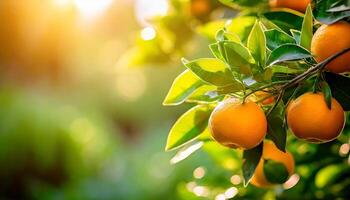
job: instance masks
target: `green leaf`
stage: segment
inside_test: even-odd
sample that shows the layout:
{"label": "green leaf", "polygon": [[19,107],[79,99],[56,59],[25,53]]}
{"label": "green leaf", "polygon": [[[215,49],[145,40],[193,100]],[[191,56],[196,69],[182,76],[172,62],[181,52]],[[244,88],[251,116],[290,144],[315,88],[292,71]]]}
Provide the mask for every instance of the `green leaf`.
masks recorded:
{"label": "green leaf", "polygon": [[229,85],[235,82],[233,75],[229,68],[222,60],[214,58],[200,58],[202,59],[197,59],[192,61],[188,61],[184,59],[182,59],[182,61],[187,68],[188,68],[201,79],[205,82],[211,84],[218,86],[222,86]]}
{"label": "green leaf", "polygon": [[282,184],[288,180],[289,174],[287,169],[283,163],[277,162],[273,160],[269,159],[265,160],[264,159],[263,171],[264,169],[264,174],[267,180],[271,183],[278,184]]}
{"label": "green leaf", "polygon": [[315,4],[313,12],[316,19],[321,22],[325,24],[332,24],[345,18],[350,16],[350,1],[345,0],[341,1],[338,1],[337,5],[333,0],[332,0],[314,0]]}
{"label": "green leaf", "polygon": [[325,101],[327,105],[328,108],[331,109],[332,95],[331,89],[330,88],[328,84],[326,83],[328,82],[322,81],[321,84],[322,91],[324,95]]}
{"label": "green leaf", "polygon": [[275,29],[272,29],[265,31],[265,34],[267,43],[267,47],[271,50],[273,50],[280,46],[284,44],[291,44],[295,43],[295,41],[292,37],[285,33],[281,31]]}
{"label": "green leaf", "polygon": [[301,38],[301,32],[297,30],[292,29],[290,30],[294,39],[297,44],[300,44]]}
{"label": "green leaf", "polygon": [[221,96],[218,94],[216,86],[208,85],[202,85],[193,92],[186,100],[186,102],[197,103],[210,103],[218,100]]}
{"label": "green leaf", "polygon": [[248,40],[247,46],[253,56],[258,63],[262,68],[264,68],[266,63],[266,41],[264,33],[260,24],[258,21],[256,21],[249,35]]}
{"label": "green leaf", "polygon": [[194,139],[202,133],[205,129],[207,125],[209,117],[213,109],[212,106],[203,105],[199,105],[192,108],[182,115],[175,123],[171,129],[168,137],[165,150],[168,151],[182,146],[188,142]]}
{"label": "green leaf", "polygon": [[287,66],[277,65],[273,65],[268,68],[271,68],[273,74],[276,73],[292,74],[299,74],[305,71],[303,71],[303,70],[291,68]]}
{"label": "green leaf", "polygon": [[199,87],[204,84],[194,73],[187,69],[176,78],[173,83],[163,103],[163,105],[178,105],[184,102],[188,96],[192,94]]}
{"label": "green leaf", "polygon": [[223,29],[222,29],[218,31],[216,35],[216,40],[219,41],[230,41],[239,43],[241,42],[239,37],[235,34],[234,33],[230,33],[226,31]]}
{"label": "green leaf", "polygon": [[242,169],[243,171],[244,185],[247,186],[251,179],[253,175],[260,160],[262,155],[263,143],[260,143],[258,146],[252,149],[246,150],[243,153],[243,164]]}
{"label": "green leaf", "polygon": [[212,43],[214,44],[210,44],[209,47],[213,55],[217,58],[221,60],[225,61],[225,59],[222,55],[220,49],[219,43]]}
{"label": "green leaf", "polygon": [[309,51],[297,45],[293,44],[286,44],[279,47],[272,51],[267,61],[268,65],[274,65],[274,64],[286,61],[290,61],[299,60],[306,58],[312,57]]}
{"label": "green leaf", "polygon": [[286,143],[287,135],[287,131],[283,113],[284,107],[283,103],[279,101],[279,103],[267,118],[268,122],[268,135],[272,141],[273,141],[277,148],[284,152],[285,152]]}
{"label": "green leaf", "polygon": [[349,88],[350,82],[350,78],[345,76],[333,73],[327,72],[325,72],[324,75],[325,79],[329,85],[331,89],[332,95],[342,106],[345,111],[350,111],[350,86]]}
{"label": "green leaf", "polygon": [[253,57],[250,53],[248,49],[241,44],[240,43],[232,42],[226,42],[224,43],[224,47],[226,54],[227,62],[230,66],[232,71],[242,73],[247,71],[250,72],[250,66],[255,64],[255,61]]}
{"label": "green leaf", "polygon": [[275,24],[283,30],[284,32],[289,33],[290,29],[293,29],[300,30],[302,26],[303,19],[301,15],[297,12],[293,11],[275,11],[271,12],[268,12],[263,14],[263,16]]}
{"label": "green leaf", "polygon": [[305,49],[310,50],[311,46],[311,42],[313,35],[313,19],[312,12],[310,4],[307,8],[304,18],[302,27],[301,32],[300,45],[305,48]]}

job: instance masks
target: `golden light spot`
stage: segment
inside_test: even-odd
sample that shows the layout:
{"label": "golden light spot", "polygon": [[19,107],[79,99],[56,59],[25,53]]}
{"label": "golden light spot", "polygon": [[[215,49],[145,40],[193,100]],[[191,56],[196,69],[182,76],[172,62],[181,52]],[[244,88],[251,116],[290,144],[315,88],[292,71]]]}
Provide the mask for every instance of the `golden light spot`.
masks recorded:
{"label": "golden light spot", "polygon": [[196,168],[193,172],[193,174],[194,178],[199,179],[203,178],[206,172],[204,167],[200,167]]}
{"label": "golden light spot", "polygon": [[346,156],[349,152],[350,148],[350,145],[347,143],[345,143],[341,145],[339,150],[339,154],[342,156]]}
{"label": "golden light spot", "polygon": [[237,185],[241,183],[241,177],[238,175],[233,175],[230,179],[231,183],[235,185]]}

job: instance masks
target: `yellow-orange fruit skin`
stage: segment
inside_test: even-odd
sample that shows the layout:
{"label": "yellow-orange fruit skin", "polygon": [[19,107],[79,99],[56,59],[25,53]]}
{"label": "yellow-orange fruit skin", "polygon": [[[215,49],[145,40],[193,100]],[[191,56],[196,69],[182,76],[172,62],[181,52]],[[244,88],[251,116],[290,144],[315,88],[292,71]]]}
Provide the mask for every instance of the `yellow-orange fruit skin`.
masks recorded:
{"label": "yellow-orange fruit skin", "polygon": [[[323,25],[319,28],[317,30],[314,35],[312,39],[311,48],[311,52],[314,56],[317,62],[321,62],[333,55],[347,48],[350,48],[350,24],[343,21],[342,21],[329,25]],[[336,73],[350,72],[350,51],[340,56],[328,64],[326,67],[329,71]]]}
{"label": "yellow-orange fruit skin", "polygon": [[264,159],[267,160],[272,160],[278,162],[283,163],[287,170],[290,177],[294,172],[294,160],[292,155],[288,152],[283,152],[278,149],[272,142],[264,142],[263,152],[262,159],[261,158],[257,167],[251,180],[251,184],[252,184],[258,187],[264,188],[273,186],[274,184],[270,183],[266,178],[264,174],[263,166],[264,164]]}
{"label": "yellow-orange fruit skin", "polygon": [[308,5],[310,4],[311,0],[270,0],[269,3],[270,7],[275,8],[288,8],[302,12],[305,12]]}
{"label": "yellow-orange fruit skin", "polygon": [[326,103],[324,97],[323,93],[306,93],[292,101],[287,114],[287,119],[288,125],[296,137],[312,142],[318,143],[327,142],[335,139],[341,132],[344,126],[345,120],[345,116],[344,111],[339,102],[332,97],[331,104],[331,109],[328,108]]}
{"label": "yellow-orange fruit skin", "polygon": [[209,120],[209,127],[211,131],[212,135],[215,140],[223,145],[231,148],[235,148],[250,149],[255,147],[262,141],[266,134],[267,130],[267,120],[263,111],[256,103],[252,102],[247,102],[243,104],[237,99],[232,98],[224,101],[219,104],[213,111]]}

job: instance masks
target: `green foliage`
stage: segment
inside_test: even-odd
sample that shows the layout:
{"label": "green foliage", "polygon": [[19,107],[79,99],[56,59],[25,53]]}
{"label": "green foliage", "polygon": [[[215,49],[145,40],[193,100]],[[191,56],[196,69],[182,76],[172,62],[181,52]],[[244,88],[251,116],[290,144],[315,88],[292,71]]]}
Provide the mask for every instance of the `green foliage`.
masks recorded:
{"label": "green foliage", "polygon": [[264,68],[266,63],[266,41],[263,29],[262,30],[261,24],[257,21],[256,21],[249,35],[248,40],[247,46],[253,56],[257,62],[257,64],[260,66],[258,67]]}
{"label": "green foliage", "polygon": [[243,163],[242,167],[244,180],[244,185],[247,185],[252,177],[259,162],[262,156],[263,146],[263,142],[256,147],[252,149],[248,150],[245,150],[243,154]]}
{"label": "green foliage", "polygon": [[300,45],[305,48],[305,49],[310,50],[311,46],[311,42],[313,34],[313,20],[312,11],[310,5],[309,5],[306,11],[301,31],[300,40]]}
{"label": "green foliage", "polygon": [[197,59],[192,61],[188,61],[185,59],[182,60],[185,66],[189,69],[195,74],[202,80],[207,83],[212,84],[218,86],[224,86],[236,83],[228,66],[222,61],[218,59],[212,58],[200,58],[202,59]]}
{"label": "green foliage", "polygon": [[288,61],[292,61],[299,60],[312,57],[309,51],[308,51],[302,47],[295,44],[284,44],[273,50],[270,55],[267,62],[268,65],[273,65],[281,62]]}
{"label": "green foliage", "polygon": [[186,70],[176,78],[173,83],[163,103],[163,105],[177,105],[182,103],[197,89],[202,85],[204,84],[200,79],[189,70]]}
{"label": "green foliage", "polygon": [[285,32],[288,33],[289,33],[291,29],[301,30],[302,25],[303,21],[303,17],[297,12],[289,11],[274,11],[272,12],[267,12],[263,14],[263,16],[276,25]]}
{"label": "green foliage", "polygon": [[207,125],[208,121],[207,121],[209,117],[212,110],[212,106],[200,105],[195,107],[194,107],[182,115],[176,122],[170,131],[167,141],[166,148],[167,151],[172,150],[179,147],[192,140],[201,134],[205,129]]}
{"label": "green foliage", "polygon": [[281,184],[287,181],[289,175],[288,171],[283,163],[277,162],[273,160],[267,159],[265,160],[264,161],[263,168],[264,174],[267,180],[271,183],[277,184]]}
{"label": "green foliage", "polygon": [[287,127],[285,121],[284,115],[283,114],[285,109],[282,102],[280,102],[267,118],[268,122],[268,135],[272,141],[273,141],[277,148],[284,152],[285,152],[286,143],[287,135]]}
{"label": "green foliage", "polygon": [[320,83],[322,84],[321,85],[322,91],[324,95],[325,101],[327,105],[328,108],[331,109],[332,97],[332,93],[330,88],[328,84],[326,84],[328,83],[324,81]]}
{"label": "green foliage", "polygon": [[[310,158],[317,160],[317,154],[321,152],[321,149],[312,145],[305,144],[310,151],[304,155],[301,143],[294,138],[288,136],[288,129],[286,119],[286,107],[294,99],[307,91],[323,91],[327,105],[331,109],[331,97],[336,98],[347,112],[350,108],[350,93],[349,89],[350,79],[347,75],[342,75],[326,72],[325,67],[328,61],[317,64],[310,52],[313,32],[319,25],[313,23],[321,16],[319,11],[315,12],[319,8],[328,1],[317,1],[313,11],[309,5],[304,16],[303,14],[289,9],[283,9],[275,11],[260,10],[260,6],[254,7],[256,12],[239,14],[224,25],[220,20],[220,26],[214,26],[215,34],[210,34],[212,44],[208,45],[215,58],[201,58],[191,61],[183,60],[184,65],[203,82],[199,87],[187,90],[194,85],[190,80],[184,92],[191,92],[191,96],[185,93],[186,98],[181,98],[177,103],[190,102],[200,104],[192,109],[198,108],[198,106],[215,105],[226,98],[238,98],[243,102],[248,99],[256,102],[264,110],[268,123],[267,138],[273,141],[279,150],[286,152],[286,149],[292,149],[294,155],[301,155],[296,160],[297,164],[307,163]],[[171,143],[178,143],[174,146],[189,145],[188,141],[194,141],[193,146],[202,141],[205,152],[207,145],[214,143],[210,136],[210,129],[206,125],[211,113],[209,108],[200,120],[200,130],[196,130],[195,134],[188,135],[188,130],[192,130],[194,118],[184,120],[182,116],[174,126],[177,131],[174,138],[188,138],[186,139],[176,139]],[[242,174],[245,186],[247,186],[262,156],[263,142],[257,146],[256,148],[243,150]],[[282,184],[288,179],[289,173],[283,164],[265,159],[264,172],[268,180],[272,183]],[[313,171],[309,177],[301,177],[302,185],[295,188],[299,193],[307,191],[309,183],[313,183],[319,166],[314,166],[307,169]],[[274,97],[274,102],[266,105],[262,102],[268,97],[261,98],[254,94],[260,90]],[[342,1],[332,4],[332,8],[336,7],[337,12],[347,12],[344,6],[338,7]],[[222,1],[227,5],[236,7],[239,1]],[[324,187],[325,183],[319,180],[317,185]],[[176,128],[181,124],[187,125],[187,128]],[[297,173],[303,176],[302,166]],[[174,137],[172,130],[168,138]],[[198,139],[203,135],[205,131],[205,139]],[[215,159],[220,159],[220,155],[216,154]],[[314,198],[315,194],[311,194],[307,197]],[[249,186],[244,191],[249,194]],[[326,16],[333,18],[332,13]],[[299,146],[293,146],[296,142]],[[336,10],[329,10],[330,13]],[[326,179],[327,183],[332,182]],[[331,148],[327,146],[327,151]]]}
{"label": "green foliage", "polygon": [[339,0],[335,1],[329,0],[314,0],[315,4],[315,6],[313,12],[316,19],[321,22],[327,24],[331,24],[348,17],[350,17],[350,2],[347,0]]}
{"label": "green foliage", "polygon": [[266,30],[265,33],[267,43],[267,47],[272,51],[278,47],[284,44],[294,44],[296,43],[294,39],[294,38],[282,31],[275,29],[268,29],[270,30]]}
{"label": "green foliage", "polygon": [[342,106],[345,111],[349,111],[350,109],[350,90],[349,86],[350,82],[350,78],[345,76],[340,75],[328,72],[327,71],[324,75],[325,78],[331,89],[332,95]]}

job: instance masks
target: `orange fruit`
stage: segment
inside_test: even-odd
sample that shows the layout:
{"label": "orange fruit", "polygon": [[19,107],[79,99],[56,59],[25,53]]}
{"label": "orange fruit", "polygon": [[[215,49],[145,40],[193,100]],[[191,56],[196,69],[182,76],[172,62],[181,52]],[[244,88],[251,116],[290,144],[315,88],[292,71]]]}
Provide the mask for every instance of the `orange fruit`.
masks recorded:
{"label": "orange fruit", "polygon": [[287,119],[288,125],[296,137],[312,142],[327,142],[335,139],[341,132],[344,126],[345,120],[345,115],[343,109],[336,99],[332,98],[331,103],[331,109],[328,108],[324,98],[324,93],[306,93],[291,102],[287,115]]}
{"label": "orange fruit", "polygon": [[270,7],[275,8],[288,8],[302,12],[305,12],[308,5],[309,3],[310,5],[311,0],[271,0],[269,1]]}
{"label": "orange fruit", "polygon": [[[268,98],[264,100],[261,102],[264,106],[265,105],[272,104],[273,103],[275,99],[274,98],[270,93],[262,91],[258,91],[254,93],[257,98],[257,100],[259,100],[261,99]],[[268,96],[270,96],[272,96],[271,97],[267,98]]]}
{"label": "orange fruit", "polygon": [[[311,49],[312,54],[314,55],[317,62],[321,62],[336,53],[340,51],[350,47],[350,24],[344,21],[342,21],[329,25],[323,25],[319,28],[317,30],[312,38]],[[339,73],[346,72],[350,71],[350,51],[340,56],[328,64],[326,67],[330,72]]]}
{"label": "orange fruit", "polygon": [[264,160],[272,160],[276,162],[282,163],[286,168],[290,177],[293,174],[294,170],[294,160],[292,155],[288,152],[283,152],[278,149],[272,142],[268,141],[269,142],[264,142],[262,158],[261,158],[252,178],[250,183],[258,187],[269,187],[274,185],[275,184],[269,182],[266,178],[264,174]]}
{"label": "orange fruit", "polygon": [[255,147],[262,141],[266,134],[267,130],[267,120],[265,116],[264,112],[256,103],[249,101],[242,104],[240,100],[235,98],[231,98],[225,100],[218,105],[214,110],[211,115],[209,121],[209,127],[211,131],[212,135],[215,140],[223,145],[231,148],[235,148],[250,149]]}
{"label": "orange fruit", "polygon": [[192,0],[191,2],[190,11],[192,15],[193,16],[197,17],[201,17],[206,15],[210,12],[211,8],[211,4],[210,4],[209,0]]}

